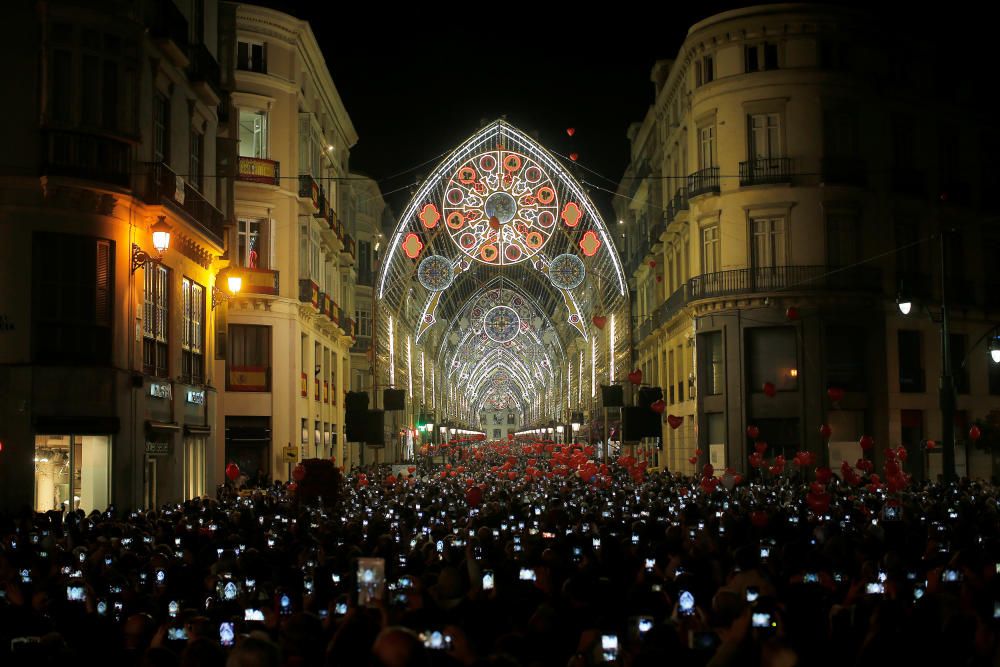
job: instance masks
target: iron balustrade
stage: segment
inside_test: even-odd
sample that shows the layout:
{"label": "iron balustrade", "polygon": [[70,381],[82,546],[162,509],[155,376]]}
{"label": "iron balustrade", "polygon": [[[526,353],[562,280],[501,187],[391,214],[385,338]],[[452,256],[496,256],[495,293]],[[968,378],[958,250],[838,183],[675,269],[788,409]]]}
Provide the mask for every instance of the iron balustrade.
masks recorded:
{"label": "iron balustrade", "polygon": [[719,167],[708,167],[695,172],[691,174],[687,177],[687,191],[689,197],[694,197],[702,194],[713,193],[718,194],[720,190],[719,181]]}
{"label": "iron balustrade", "polygon": [[158,205],[168,205],[183,213],[200,228],[210,234],[221,244],[225,219],[224,214],[209,201],[185,179],[180,179],[165,163],[155,162],[142,165],[147,171],[143,196],[147,203]]}
{"label": "iron balustrade", "polygon": [[127,188],[130,184],[132,169],[132,160],[131,144],[126,141],[98,134],[77,131],[55,130],[44,130],[44,145],[45,152],[42,159],[44,172],[49,175],[57,175],[97,181]]}
{"label": "iron balustrade", "polygon": [[739,166],[740,186],[748,186],[766,184],[791,183],[791,159],[786,157],[770,157],[768,158],[758,158],[741,162]]}
{"label": "iron balustrade", "polygon": [[877,268],[862,266],[842,268],[820,265],[816,266],[782,266],[745,268],[705,274],[694,277],[688,281],[689,301],[729,295],[772,292],[777,290],[796,289],[802,291],[853,291],[882,292],[881,273]]}
{"label": "iron balustrade", "polygon": [[864,187],[867,183],[867,171],[865,162],[862,158],[842,156],[824,156],[821,160],[821,175],[823,184],[838,185],[846,185]]}

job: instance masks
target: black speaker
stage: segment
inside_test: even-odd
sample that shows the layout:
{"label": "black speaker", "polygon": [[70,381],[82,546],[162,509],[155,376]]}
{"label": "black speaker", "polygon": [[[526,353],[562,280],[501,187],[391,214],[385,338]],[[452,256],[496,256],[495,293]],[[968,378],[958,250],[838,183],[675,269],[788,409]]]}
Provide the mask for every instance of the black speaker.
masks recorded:
{"label": "black speaker", "polygon": [[369,398],[367,392],[358,392],[350,391],[346,393],[345,404],[345,410],[348,412],[356,412],[365,413],[369,406]]}
{"label": "black speaker", "polygon": [[380,447],[384,446],[384,433],[385,411],[370,409],[366,413],[364,440],[366,444]]}
{"label": "black speaker", "polygon": [[663,399],[663,390],[659,387],[642,387],[639,389],[638,400],[637,402],[640,407],[649,408],[652,403]]}
{"label": "black speaker", "polygon": [[623,389],[621,385],[601,385],[602,399],[602,407],[606,408],[621,407],[624,405],[623,394]]}
{"label": "black speaker", "polygon": [[347,442],[362,442],[366,440],[368,433],[367,429],[368,413],[367,409],[362,411],[349,411],[345,412],[345,437]]}
{"label": "black speaker", "polygon": [[387,411],[400,411],[405,410],[405,391],[401,389],[384,389],[383,394],[383,408]]}

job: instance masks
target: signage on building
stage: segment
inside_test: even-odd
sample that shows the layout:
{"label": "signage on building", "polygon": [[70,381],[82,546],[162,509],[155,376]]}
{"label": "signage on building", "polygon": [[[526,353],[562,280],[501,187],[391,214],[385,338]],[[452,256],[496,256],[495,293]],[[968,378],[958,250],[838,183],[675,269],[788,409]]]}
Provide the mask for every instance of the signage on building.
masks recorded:
{"label": "signage on building", "polygon": [[163,456],[168,456],[170,453],[170,446],[169,442],[162,442],[146,441],[145,446],[145,452],[147,456],[154,456],[158,457]]}
{"label": "signage on building", "polygon": [[287,446],[282,449],[282,456],[284,461],[293,463],[298,461],[298,449],[293,446]]}
{"label": "signage on building", "polygon": [[150,384],[150,396],[162,399],[172,399],[172,385],[168,383],[154,383],[156,382]]}
{"label": "signage on building", "polygon": [[189,390],[187,393],[187,402],[192,404],[203,405],[205,404],[206,399],[204,390]]}

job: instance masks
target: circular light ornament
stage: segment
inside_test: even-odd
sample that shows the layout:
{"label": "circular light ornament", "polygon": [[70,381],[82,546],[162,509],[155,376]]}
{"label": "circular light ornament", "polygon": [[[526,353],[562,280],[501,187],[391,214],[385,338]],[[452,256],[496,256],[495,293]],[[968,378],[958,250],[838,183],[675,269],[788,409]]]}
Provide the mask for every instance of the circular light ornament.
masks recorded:
{"label": "circular light ornament", "polygon": [[418,280],[425,289],[432,292],[439,292],[445,290],[451,285],[454,275],[452,264],[448,259],[440,255],[430,255],[421,261],[418,267],[417,274]]}
{"label": "circular light ornament", "polygon": [[559,289],[572,290],[579,286],[586,277],[586,270],[583,261],[575,255],[567,253],[555,257],[550,264],[548,270],[548,277],[553,286]]}
{"label": "circular light ornament", "polygon": [[489,339],[498,343],[505,343],[514,339],[520,331],[520,318],[516,311],[508,306],[500,305],[489,310],[484,317],[484,332]]}
{"label": "circular light ornament", "polygon": [[458,166],[445,186],[441,208],[448,235],[466,258],[493,265],[513,265],[532,258],[542,249],[556,228],[555,222],[560,218],[560,204],[556,185],[539,163],[527,155],[504,149],[498,149],[474,155]]}

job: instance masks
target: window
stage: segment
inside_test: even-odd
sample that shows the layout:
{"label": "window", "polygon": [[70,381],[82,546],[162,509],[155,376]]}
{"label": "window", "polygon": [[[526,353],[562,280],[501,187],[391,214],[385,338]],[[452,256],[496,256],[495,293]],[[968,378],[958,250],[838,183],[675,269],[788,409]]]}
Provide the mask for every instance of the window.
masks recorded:
{"label": "window", "polygon": [[35,436],[34,449],[34,508],[37,512],[82,510],[87,513],[93,510],[103,511],[108,507],[111,484],[111,437],[107,435],[56,435],[44,434]]}
{"label": "window", "polygon": [[752,45],[748,45],[744,47],[745,62],[745,72],[749,73],[759,71],[763,62],[763,70],[772,70],[778,68],[778,52],[777,45],[772,43],[765,42]]}
{"label": "window", "polygon": [[371,241],[358,241],[357,247],[358,261],[358,281],[362,284],[370,285],[373,279],[372,272]]}
{"label": "window", "polygon": [[697,349],[702,352],[702,369],[700,374],[703,379],[703,385],[702,389],[706,395],[721,395],[724,390],[723,340],[721,331],[700,334],[701,343]]}
{"label": "window", "polygon": [[53,50],[51,69],[51,78],[52,82],[51,93],[51,102],[49,112],[52,120],[62,122],[72,122],[73,64],[73,56],[71,52],[63,49]]}
{"label": "window", "polygon": [[719,225],[717,224],[702,228],[702,274],[719,272],[721,263],[721,252],[719,240]]}
{"label": "window", "polygon": [[761,113],[748,116],[748,137],[749,141],[748,152],[750,158],[756,160],[781,157],[782,153],[780,143],[780,118],[778,113]]}
{"label": "window", "polygon": [[239,119],[239,156],[243,157],[268,158],[268,112],[261,111],[241,109]]}
{"label": "window", "polygon": [[857,217],[853,213],[841,212],[834,212],[827,215],[826,224],[827,246],[827,265],[835,267],[850,266],[858,262],[860,258],[860,246],[861,236]]}
{"label": "window", "polygon": [[368,309],[356,309],[357,331],[357,336],[362,337],[371,337],[371,315]]}
{"label": "window", "polygon": [[844,110],[835,109],[824,111],[823,122],[824,155],[835,157],[849,157],[858,155],[858,136],[859,132],[857,118],[857,114]]}
{"label": "window", "polygon": [[709,55],[710,56],[704,56],[702,60],[702,70],[705,84],[709,83],[714,80],[714,68],[713,57]]}
{"label": "window", "polygon": [[153,100],[153,161],[165,163],[169,161],[170,125],[170,108],[169,99],[164,95],[156,93]]}
{"label": "window", "polygon": [[827,326],[824,350],[826,362],[826,373],[828,386],[841,388],[847,391],[865,391],[867,387],[866,367],[866,342],[868,338],[865,329],[859,327],[843,326]]}
{"label": "window", "polygon": [[715,124],[699,128],[699,143],[700,147],[699,154],[699,169],[706,169],[715,166],[715,148],[714,125]]}
{"label": "window", "polygon": [[791,327],[757,327],[747,329],[746,334],[747,345],[746,352],[749,362],[750,386],[753,392],[762,392],[765,383],[771,382],[778,391],[793,391],[797,389],[798,366],[797,357],[797,344],[795,330]]}
{"label": "window", "polygon": [[114,297],[114,245],[112,241],[81,236],[43,233],[34,233],[32,240],[32,352],[34,360],[39,363],[84,364],[108,364],[111,360],[113,303]]}
{"label": "window", "polygon": [[725,444],[726,440],[726,426],[724,413],[706,413],[707,437],[707,441],[709,445]]}
{"label": "window", "polygon": [[144,304],[143,327],[143,369],[146,374],[162,377],[169,376],[168,362],[169,300],[169,269],[159,264],[147,263],[144,269]]}
{"label": "window", "polygon": [[777,419],[752,417],[752,422],[759,427],[762,439],[766,439],[769,446],[765,456],[771,457],[780,454],[791,460],[794,456],[796,451],[801,448],[802,436],[800,428],[800,420],[796,418]]}
{"label": "window", "polygon": [[897,345],[899,376],[899,391],[903,393],[921,393],[925,391],[925,381],[922,363],[921,336],[920,331],[912,330],[898,330],[897,335]]}
{"label": "window", "polygon": [[239,40],[237,48],[237,61],[236,65],[237,69],[262,73],[266,73],[266,53],[265,44],[262,42]]}
{"label": "window", "polygon": [[204,330],[203,325],[204,317],[205,295],[204,287],[188,278],[183,278],[182,283],[182,375],[185,381],[192,384],[202,383],[204,379]]}
{"label": "window", "polygon": [[228,342],[229,354],[227,360],[227,391],[262,392],[270,391],[271,365],[271,326],[241,325],[232,324],[229,328]]}
{"label": "window", "polygon": [[196,130],[192,129],[190,137],[189,167],[188,180],[194,187],[200,191],[202,190],[203,178],[202,166],[203,162],[204,135]]}
{"label": "window", "polygon": [[254,269],[268,267],[268,255],[266,250],[265,235],[267,228],[267,219],[257,219],[239,218],[238,223],[238,249],[237,262],[240,267]]}
{"label": "window", "polygon": [[773,218],[759,218],[751,219],[751,232],[752,242],[751,255],[752,265],[754,269],[785,266],[785,252],[784,219],[780,217]]}

